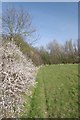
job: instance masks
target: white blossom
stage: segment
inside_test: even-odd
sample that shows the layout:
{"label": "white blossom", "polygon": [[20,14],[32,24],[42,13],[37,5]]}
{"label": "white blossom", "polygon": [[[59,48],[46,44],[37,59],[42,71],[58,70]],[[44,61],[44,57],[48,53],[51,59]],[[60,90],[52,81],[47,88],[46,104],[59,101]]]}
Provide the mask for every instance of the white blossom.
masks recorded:
{"label": "white blossom", "polygon": [[22,108],[24,101],[21,95],[21,93],[26,93],[31,95],[31,91],[29,90],[30,86],[34,86],[36,82],[35,79],[36,74],[37,70],[37,67],[34,66],[31,60],[30,60],[23,55],[23,54],[15,44],[16,43],[11,42],[8,42],[4,43],[4,45],[0,46],[0,118],[6,117],[10,118],[8,117],[19,117],[19,115],[22,110]]}

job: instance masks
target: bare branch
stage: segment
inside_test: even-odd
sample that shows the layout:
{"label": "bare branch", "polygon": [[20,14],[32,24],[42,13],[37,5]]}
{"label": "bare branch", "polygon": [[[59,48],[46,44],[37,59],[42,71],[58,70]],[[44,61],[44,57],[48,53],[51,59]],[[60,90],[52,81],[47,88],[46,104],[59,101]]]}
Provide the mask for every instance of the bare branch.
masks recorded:
{"label": "bare branch", "polygon": [[17,35],[18,33],[18,35],[27,36],[31,36],[35,31],[35,30],[32,26],[32,22],[29,14],[22,9],[17,10],[14,8],[7,8],[5,12],[3,13],[2,20],[3,34],[7,34],[11,36],[13,35]]}

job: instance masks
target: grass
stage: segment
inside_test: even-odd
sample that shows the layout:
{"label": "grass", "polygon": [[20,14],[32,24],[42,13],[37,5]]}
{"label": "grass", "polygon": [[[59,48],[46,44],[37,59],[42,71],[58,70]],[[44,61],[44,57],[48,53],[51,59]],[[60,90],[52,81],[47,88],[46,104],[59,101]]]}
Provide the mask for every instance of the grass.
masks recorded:
{"label": "grass", "polygon": [[33,95],[30,102],[29,111],[27,116],[25,117],[40,118],[78,118],[78,66],[77,64],[71,65],[73,64],[68,64],[64,65],[53,65],[45,66],[41,68],[40,69],[37,75],[37,77],[36,79],[38,83],[35,89],[34,90]]}

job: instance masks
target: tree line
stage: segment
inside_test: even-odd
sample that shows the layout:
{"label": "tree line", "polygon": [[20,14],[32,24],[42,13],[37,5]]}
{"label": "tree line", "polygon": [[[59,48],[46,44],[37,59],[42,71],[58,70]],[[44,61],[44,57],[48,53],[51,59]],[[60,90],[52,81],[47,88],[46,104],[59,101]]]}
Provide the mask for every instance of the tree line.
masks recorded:
{"label": "tree line", "polygon": [[73,42],[71,38],[71,40],[67,40],[63,45],[59,44],[56,40],[54,40],[47,45],[45,49],[43,46],[39,49],[38,50],[40,53],[41,59],[42,57],[43,64],[58,64],[65,63],[63,64],[70,63],[74,63],[72,64],[76,63],[79,63],[79,59],[78,48],[78,40],[77,40]]}
{"label": "tree line", "polygon": [[[77,39],[76,42],[74,42],[71,40],[67,40],[63,45],[59,44],[56,40],[51,41],[47,46],[46,44],[46,48],[42,46],[43,47],[38,48],[34,48],[30,45],[25,42],[24,43],[25,36],[27,40],[27,42],[30,38],[32,39],[32,43],[36,40],[34,39],[33,41],[33,34],[34,34],[36,30],[34,29],[32,25],[32,21],[28,12],[22,9],[16,10],[18,9],[12,8],[6,8],[5,12],[3,9],[4,12],[2,16],[2,32],[3,36],[6,36],[11,40],[15,39],[14,40],[18,46],[19,46],[23,53],[28,55],[36,65],[47,64],[58,64],[65,63],[63,64],[68,63],[79,63],[79,52],[78,47],[79,49],[79,43]],[[3,39],[7,39],[4,37],[3,37]]]}

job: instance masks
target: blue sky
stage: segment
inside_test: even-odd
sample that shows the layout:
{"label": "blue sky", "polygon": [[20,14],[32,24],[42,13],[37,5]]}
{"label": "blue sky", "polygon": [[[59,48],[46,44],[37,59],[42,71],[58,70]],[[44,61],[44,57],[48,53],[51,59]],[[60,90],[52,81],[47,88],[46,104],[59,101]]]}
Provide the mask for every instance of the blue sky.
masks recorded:
{"label": "blue sky", "polygon": [[[0,17],[1,19],[2,15],[2,3],[0,1]],[[2,20],[0,19],[0,30],[0,34],[2,34]]]}
{"label": "blue sky", "polygon": [[44,45],[44,46],[50,42],[51,41],[55,39],[60,43],[62,44],[67,40],[71,39],[76,40],[78,37],[78,3],[76,2],[63,2],[65,3],[61,2],[56,2],[58,3],[54,2],[51,3],[47,2],[49,3],[45,2],[43,3],[39,2],[38,3],[34,2],[32,3],[27,2],[19,3],[21,2],[17,2],[13,3],[3,3],[3,12],[4,10],[7,6],[13,6],[13,4],[16,8],[21,7],[22,7],[27,11],[28,11],[31,16],[32,20],[33,27],[34,26],[37,30],[37,34],[41,35],[40,36],[40,38],[35,45],[35,46],[39,46]]}

